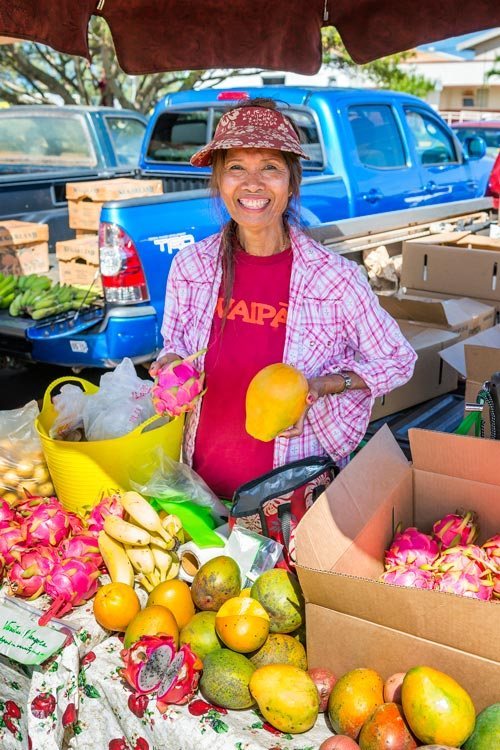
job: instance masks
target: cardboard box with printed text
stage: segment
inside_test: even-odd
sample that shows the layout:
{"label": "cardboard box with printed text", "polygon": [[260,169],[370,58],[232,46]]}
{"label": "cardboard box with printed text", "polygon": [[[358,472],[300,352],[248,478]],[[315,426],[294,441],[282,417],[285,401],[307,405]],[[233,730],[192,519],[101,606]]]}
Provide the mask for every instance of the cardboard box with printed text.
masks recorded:
{"label": "cardboard box with printed text", "polygon": [[[429,663],[457,677],[470,693],[478,710],[500,700],[500,655],[498,636],[500,629],[500,608],[497,602],[482,601],[449,593],[390,585],[377,580],[383,570],[384,553],[390,544],[397,524],[403,527],[415,526],[429,534],[435,521],[461,507],[477,512],[481,530],[478,544],[500,531],[500,442],[421,430],[409,430],[413,464],[409,464],[388,428],[384,427],[361,450],[307,512],[296,530],[297,571],[307,603],[307,634],[310,665],[345,670],[361,666],[381,668],[384,678],[411,665]],[[358,644],[348,623],[356,623],[363,638]],[[340,632],[335,629],[339,622],[347,623]],[[322,617],[313,616],[321,607]],[[380,648],[382,637],[388,648]]]}
{"label": "cardboard box with printed text", "polygon": [[31,222],[25,222],[14,220],[8,220],[0,223],[0,272],[6,275],[28,275],[32,273],[38,273],[43,274],[49,272],[49,251],[48,246],[49,230],[48,225]]}
{"label": "cardboard box with printed text", "polygon": [[56,257],[58,261],[59,277],[60,283],[86,287],[93,285],[93,289],[101,289],[101,282],[99,272],[99,258],[98,235],[85,235],[75,239],[56,242]]}
{"label": "cardboard box with printed text", "polygon": [[69,226],[76,230],[98,231],[100,214],[103,203],[114,200],[123,200],[154,195],[163,194],[163,184],[161,179],[147,179],[115,178],[115,179],[68,183],[66,185],[66,197],[68,201]]}

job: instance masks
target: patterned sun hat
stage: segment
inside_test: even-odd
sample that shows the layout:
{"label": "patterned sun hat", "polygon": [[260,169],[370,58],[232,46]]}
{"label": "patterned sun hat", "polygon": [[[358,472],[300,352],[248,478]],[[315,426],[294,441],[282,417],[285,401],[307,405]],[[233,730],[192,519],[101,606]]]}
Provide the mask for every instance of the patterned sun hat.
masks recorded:
{"label": "patterned sun hat", "polygon": [[232,109],[223,115],[218,124],[212,141],[197,152],[191,157],[190,162],[193,166],[209,166],[212,162],[213,151],[234,148],[268,148],[296,154],[306,159],[310,159],[302,149],[299,139],[289,120],[279,111],[264,107],[245,106]]}

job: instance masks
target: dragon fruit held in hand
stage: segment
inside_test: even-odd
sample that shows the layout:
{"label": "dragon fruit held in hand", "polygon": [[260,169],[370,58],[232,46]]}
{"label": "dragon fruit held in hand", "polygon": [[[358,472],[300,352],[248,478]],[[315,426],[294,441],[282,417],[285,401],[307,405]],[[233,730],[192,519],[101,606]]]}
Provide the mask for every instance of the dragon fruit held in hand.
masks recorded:
{"label": "dragon fruit held in hand", "polygon": [[152,390],[153,403],[157,414],[166,414],[173,417],[179,416],[186,412],[192,411],[196,402],[205,392],[203,388],[204,372],[200,372],[193,366],[192,362],[207,350],[201,350],[183,359],[179,359],[161,368],[158,373],[156,383]]}
{"label": "dragon fruit held in hand", "polygon": [[452,570],[437,575],[435,588],[440,591],[457,594],[457,595],[489,601],[493,595],[494,584],[490,573],[479,575],[474,572]]}
{"label": "dragon fruit held in hand", "polygon": [[163,714],[169,704],[182,704],[188,702],[194,693],[197,687],[202,666],[200,659],[194,654],[189,645],[182,645],[178,651],[171,636],[163,635],[154,636],[144,635],[129,648],[121,652],[125,666],[121,671],[121,675],[138,694],[146,694],[157,692],[157,708]]}
{"label": "dragon fruit held in hand", "polygon": [[52,571],[56,561],[56,554],[53,548],[45,547],[41,547],[35,550],[31,550],[21,553],[18,560],[12,566],[8,572],[8,578],[10,585],[10,590],[11,594],[31,599],[35,599],[43,593],[47,575]]}
{"label": "dragon fruit held in hand", "polygon": [[410,527],[401,532],[396,533],[390,547],[385,556],[385,563],[386,567],[404,566],[412,566],[419,567],[423,565],[430,565],[435,561],[439,554],[439,546],[437,542],[428,535],[424,534],[414,527]]}
{"label": "dragon fruit held in hand", "polygon": [[441,544],[442,550],[458,545],[466,545],[474,543],[478,535],[479,531],[476,514],[472,511],[464,512],[458,511],[454,514],[448,514],[433,524],[433,535]]}
{"label": "dragon fruit held in hand", "polygon": [[415,567],[395,566],[387,570],[380,576],[379,580],[390,584],[414,588],[427,589],[433,589],[435,582],[433,571]]}
{"label": "dragon fruit held in hand", "polygon": [[68,612],[75,606],[82,604],[96,593],[98,584],[97,580],[100,574],[98,568],[89,560],[66,560],[57,563],[47,577],[45,583],[45,591],[53,600],[52,606],[39,618],[39,625],[45,625],[54,617],[61,617]]}

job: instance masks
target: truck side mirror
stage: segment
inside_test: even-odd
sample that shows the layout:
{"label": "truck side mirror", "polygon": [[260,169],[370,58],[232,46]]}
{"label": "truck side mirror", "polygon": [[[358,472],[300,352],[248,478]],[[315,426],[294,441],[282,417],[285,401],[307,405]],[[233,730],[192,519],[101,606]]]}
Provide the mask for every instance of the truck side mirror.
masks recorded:
{"label": "truck side mirror", "polygon": [[482,137],[475,135],[465,137],[463,143],[463,147],[465,155],[470,159],[481,159],[486,153],[486,142]]}

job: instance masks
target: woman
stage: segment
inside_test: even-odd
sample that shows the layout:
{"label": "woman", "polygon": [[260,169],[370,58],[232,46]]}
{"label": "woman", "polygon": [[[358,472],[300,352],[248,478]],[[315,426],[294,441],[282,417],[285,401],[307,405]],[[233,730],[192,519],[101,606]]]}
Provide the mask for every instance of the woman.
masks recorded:
{"label": "woman", "polygon": [[[207,392],[188,416],[184,439],[184,458],[219,496],[230,499],[239,485],[288,462],[314,455],[330,455],[341,465],[364,436],[374,399],[405,383],[411,376],[416,356],[392,318],[384,312],[356,264],[328,251],[292,224],[292,211],[298,204],[301,175],[300,157],[306,158],[293,123],[277,110],[273,100],[247,100],[221,116],[213,140],[190,159],[194,166],[212,165],[211,187],[231,217],[221,232],[182,250],[173,260],[168,280],[163,326],[164,348],[149,372],[154,376],[163,365],[206,348],[196,364],[205,371]],[[304,371],[310,385],[307,406],[298,422],[268,444],[255,439],[245,432],[245,393],[251,379],[263,366],[282,361]]]}

